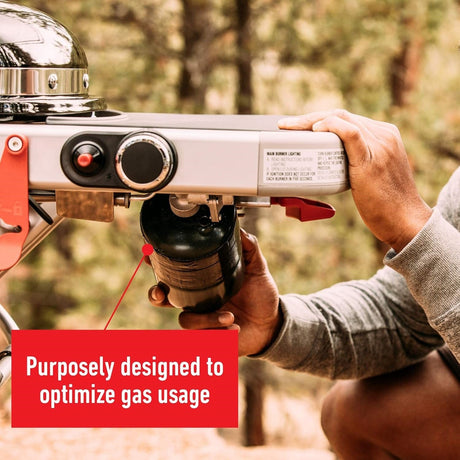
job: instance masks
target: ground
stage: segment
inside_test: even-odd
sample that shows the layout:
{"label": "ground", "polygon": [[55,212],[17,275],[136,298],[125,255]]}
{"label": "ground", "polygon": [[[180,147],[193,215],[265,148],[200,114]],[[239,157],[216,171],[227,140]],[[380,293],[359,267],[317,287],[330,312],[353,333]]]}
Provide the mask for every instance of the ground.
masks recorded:
{"label": "ground", "polygon": [[212,459],[227,460],[334,460],[334,456],[328,449],[327,441],[321,431],[319,424],[319,401],[311,397],[296,398],[269,394],[266,402],[265,421],[268,445],[263,447],[247,448],[240,446],[240,429],[188,428],[77,428],[11,428],[8,419],[8,407],[3,408],[3,417],[0,423],[0,459],[5,460],[119,460],[176,460]]}
{"label": "ground", "polygon": [[231,445],[218,435],[215,429],[109,429],[91,429],[87,428],[77,429],[29,429],[23,428],[12,429],[3,425],[0,429],[1,436],[0,447],[1,458],[7,460],[52,460],[56,459],[77,460],[133,459],[138,460],[192,460],[196,459],[205,460],[209,459],[230,460],[240,459],[257,460],[276,460],[280,459],[299,460],[333,460],[333,455],[326,450],[268,446],[253,448],[247,448]]}

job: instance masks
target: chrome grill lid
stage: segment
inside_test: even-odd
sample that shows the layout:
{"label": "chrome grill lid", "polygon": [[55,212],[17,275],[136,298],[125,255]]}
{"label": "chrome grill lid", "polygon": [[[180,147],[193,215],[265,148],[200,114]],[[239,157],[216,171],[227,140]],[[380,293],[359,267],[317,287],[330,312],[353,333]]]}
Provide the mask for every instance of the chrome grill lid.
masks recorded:
{"label": "chrome grill lid", "polygon": [[26,117],[43,116],[51,114],[60,114],[90,112],[104,110],[106,105],[103,99],[91,97],[88,92],[89,86],[88,65],[85,53],[75,36],[64,26],[43,12],[4,1],[0,1],[0,116]]}

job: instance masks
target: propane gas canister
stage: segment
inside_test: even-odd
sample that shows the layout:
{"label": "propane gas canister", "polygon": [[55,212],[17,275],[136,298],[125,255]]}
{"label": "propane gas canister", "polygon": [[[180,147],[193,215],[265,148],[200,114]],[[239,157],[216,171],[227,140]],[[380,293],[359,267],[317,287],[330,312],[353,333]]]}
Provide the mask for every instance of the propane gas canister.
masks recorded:
{"label": "propane gas canister", "polygon": [[152,244],[154,251],[150,258],[158,282],[166,286],[169,301],[173,306],[199,312],[210,312],[218,309],[240,289],[243,279],[243,264],[241,244],[236,208],[232,206],[224,206],[220,212],[220,222],[211,221],[208,205],[200,205],[192,217],[179,217],[171,210],[169,195],[159,194],[143,204],[140,217],[141,229],[146,242]]}

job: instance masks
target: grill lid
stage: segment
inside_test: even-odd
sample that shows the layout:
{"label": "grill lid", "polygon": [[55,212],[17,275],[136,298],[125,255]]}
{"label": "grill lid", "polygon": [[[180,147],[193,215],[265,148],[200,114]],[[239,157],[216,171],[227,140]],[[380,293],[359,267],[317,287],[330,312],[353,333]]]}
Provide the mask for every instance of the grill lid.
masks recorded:
{"label": "grill lid", "polygon": [[88,92],[89,87],[88,64],[84,50],[74,35],[64,26],[46,14],[37,10],[0,0],[0,115],[26,116],[88,112],[104,110],[106,105],[103,99],[90,96]]}

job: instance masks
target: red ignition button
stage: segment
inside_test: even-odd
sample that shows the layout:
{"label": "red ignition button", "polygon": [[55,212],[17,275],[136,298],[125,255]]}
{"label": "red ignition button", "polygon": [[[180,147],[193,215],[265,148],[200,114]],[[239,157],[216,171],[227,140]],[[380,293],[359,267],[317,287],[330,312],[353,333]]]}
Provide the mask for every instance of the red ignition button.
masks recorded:
{"label": "red ignition button", "polygon": [[79,167],[80,166],[82,168],[86,168],[90,166],[93,162],[93,155],[90,153],[81,153],[77,158],[76,160]]}
{"label": "red ignition button", "polygon": [[83,143],[76,146],[72,153],[72,162],[76,172],[84,176],[92,176],[98,174],[102,169],[105,163],[102,148],[95,144],[90,142]]}

